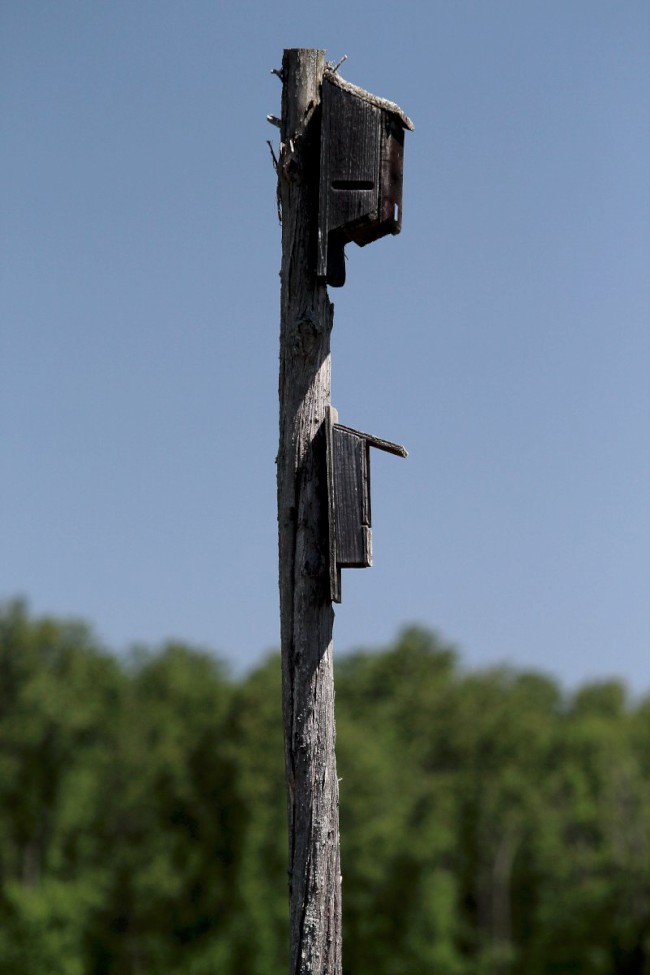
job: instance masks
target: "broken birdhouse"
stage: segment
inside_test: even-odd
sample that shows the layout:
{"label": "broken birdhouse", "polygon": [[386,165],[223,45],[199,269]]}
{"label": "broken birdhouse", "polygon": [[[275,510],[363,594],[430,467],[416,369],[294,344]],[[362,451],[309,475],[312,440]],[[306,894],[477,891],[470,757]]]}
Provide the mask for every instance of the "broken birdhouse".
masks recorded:
{"label": "broken birdhouse", "polygon": [[361,432],[339,424],[337,411],[330,406],[326,423],[327,443],[327,471],[329,526],[330,590],[331,601],[341,602],[341,569],[370,567],[372,563],[371,515],[370,490],[370,446],[374,447],[405,458],[408,454],[403,446]]}
{"label": "broken birdhouse", "polygon": [[413,130],[412,122],[395,103],[377,97],[345,81],[334,71],[325,71],[322,87],[322,106],[317,274],[331,286],[340,287],[345,283],[344,245],[350,241],[363,246],[388,234],[397,234],[401,230],[404,129]]}

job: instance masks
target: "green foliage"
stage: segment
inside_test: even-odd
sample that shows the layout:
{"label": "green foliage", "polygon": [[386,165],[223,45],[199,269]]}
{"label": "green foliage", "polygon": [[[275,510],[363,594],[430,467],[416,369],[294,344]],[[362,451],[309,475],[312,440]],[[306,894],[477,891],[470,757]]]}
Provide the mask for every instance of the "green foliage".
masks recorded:
{"label": "green foliage", "polygon": [[[411,628],[381,653],[358,652],[337,662],[338,757],[341,797],[345,972],[381,975],[650,975],[650,698],[632,705],[618,682],[587,685],[568,698],[549,678],[502,669],[464,673],[453,650],[427,631]],[[279,660],[272,656],[242,681],[232,681],[214,657],[176,643],[120,661],[99,648],[86,626],[30,616],[22,603],[12,603],[0,611],[0,975],[280,975],[287,970],[286,821]]]}

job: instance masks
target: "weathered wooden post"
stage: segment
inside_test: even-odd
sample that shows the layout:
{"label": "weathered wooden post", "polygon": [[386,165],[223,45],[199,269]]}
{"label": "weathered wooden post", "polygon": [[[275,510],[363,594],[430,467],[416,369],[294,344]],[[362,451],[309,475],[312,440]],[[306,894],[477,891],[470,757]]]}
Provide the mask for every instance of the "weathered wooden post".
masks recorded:
{"label": "weathered wooden post", "polygon": [[284,51],[281,143],[278,173],[282,223],[280,370],[280,442],[277,464],[283,705],[289,826],[290,972],[294,975],[341,975],[341,896],[338,813],[338,782],[336,773],[332,644],[333,612],[329,596],[327,525],[323,497],[326,492],[325,453],[318,448],[330,399],[330,337],[333,315],[325,281],[316,277],[314,262],[317,238],[320,109],[324,51],[296,49]]}
{"label": "weathered wooden post", "polygon": [[405,455],[403,448],[339,425],[330,403],[330,337],[334,313],[326,288],[345,282],[343,245],[351,240],[361,245],[400,230],[403,130],[413,126],[397,106],[342,81],[319,49],[285,49],[280,77],[283,83],[280,152],[277,165],[282,231],[280,363],[280,439],[277,468],[283,706],[289,830],[290,975],[341,975],[341,883],[333,685],[332,601],[340,601],[340,567],[370,564],[369,445]]}

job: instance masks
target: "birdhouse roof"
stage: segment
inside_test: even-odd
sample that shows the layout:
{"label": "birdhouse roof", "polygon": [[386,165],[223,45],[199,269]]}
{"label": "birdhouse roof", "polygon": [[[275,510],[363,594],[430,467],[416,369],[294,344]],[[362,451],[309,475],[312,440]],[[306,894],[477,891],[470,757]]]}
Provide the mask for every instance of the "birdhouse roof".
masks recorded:
{"label": "birdhouse roof", "polygon": [[372,94],[361,88],[344,80],[336,71],[330,70],[325,70],[324,79],[337,86],[343,90],[371,104],[377,108],[395,115],[406,130],[414,131],[414,126],[411,120],[396,103]]}

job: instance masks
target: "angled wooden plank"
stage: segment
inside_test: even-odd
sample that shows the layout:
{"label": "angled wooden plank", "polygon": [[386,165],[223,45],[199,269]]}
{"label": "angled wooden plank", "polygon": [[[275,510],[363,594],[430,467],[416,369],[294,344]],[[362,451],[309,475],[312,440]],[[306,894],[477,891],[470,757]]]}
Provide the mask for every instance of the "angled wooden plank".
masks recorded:
{"label": "angled wooden plank", "polygon": [[374,436],[337,423],[336,425],[339,429],[362,438],[366,440],[369,445],[398,456],[405,458],[409,455],[404,446],[382,439]]}

